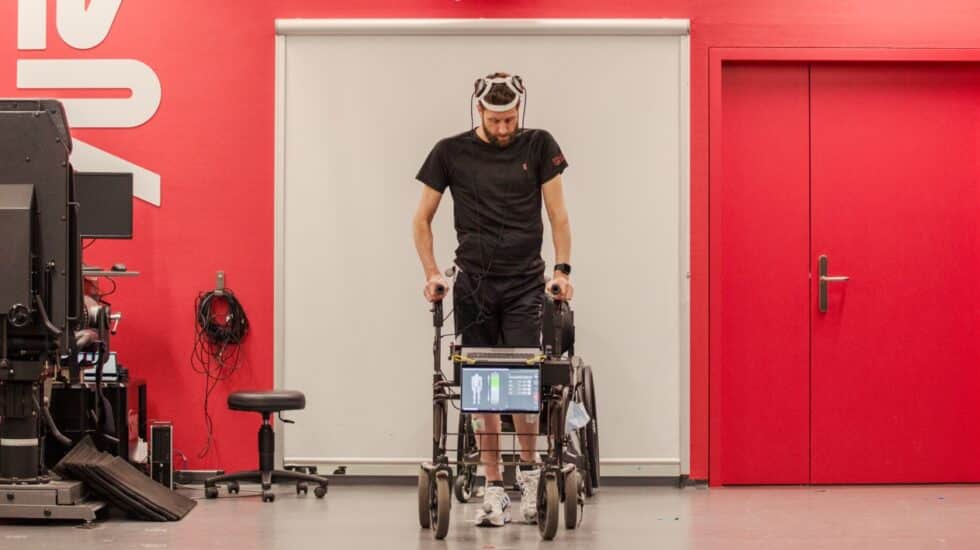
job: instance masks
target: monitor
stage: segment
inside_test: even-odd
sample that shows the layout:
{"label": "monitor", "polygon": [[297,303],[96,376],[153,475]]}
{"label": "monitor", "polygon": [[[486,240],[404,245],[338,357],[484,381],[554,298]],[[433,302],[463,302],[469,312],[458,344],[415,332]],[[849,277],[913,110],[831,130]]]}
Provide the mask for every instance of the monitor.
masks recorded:
{"label": "monitor", "polygon": [[133,175],[129,173],[89,172],[74,172],[76,198],[79,204],[79,232],[82,238],[130,239],[133,235]]}
{"label": "monitor", "polygon": [[461,410],[465,412],[524,413],[540,413],[541,395],[540,368],[535,367],[485,366],[472,366],[464,365],[461,369]]}

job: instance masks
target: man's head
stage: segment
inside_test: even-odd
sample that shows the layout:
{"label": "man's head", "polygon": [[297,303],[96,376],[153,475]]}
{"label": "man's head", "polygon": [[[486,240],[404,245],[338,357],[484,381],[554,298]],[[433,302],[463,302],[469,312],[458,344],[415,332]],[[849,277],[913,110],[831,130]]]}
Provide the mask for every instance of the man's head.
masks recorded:
{"label": "man's head", "polygon": [[484,79],[479,79],[476,83],[475,94],[478,99],[477,106],[481,119],[481,125],[485,136],[489,142],[503,148],[511,143],[517,134],[520,99],[524,92],[522,83],[519,77],[512,77],[506,73],[497,72],[489,75]]}

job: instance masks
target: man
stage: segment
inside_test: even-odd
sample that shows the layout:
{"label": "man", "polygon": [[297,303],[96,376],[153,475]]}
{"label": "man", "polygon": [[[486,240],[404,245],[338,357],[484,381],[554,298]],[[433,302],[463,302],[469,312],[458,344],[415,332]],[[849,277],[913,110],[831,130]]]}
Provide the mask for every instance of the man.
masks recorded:
{"label": "man", "polygon": [[[456,332],[466,346],[540,346],[541,312],[545,290],[555,283],[561,288],[557,299],[570,300],[574,291],[569,279],[571,238],[569,221],[563,197],[561,174],[568,165],[557,143],[547,131],[519,128],[518,116],[525,89],[520,77],[498,72],[476,81],[474,94],[481,122],[475,129],[438,141],[418,172],[417,179],[425,184],[413,222],[415,245],[426,276],[424,295],[430,302],[443,299],[436,289],[448,287],[434,257],[431,224],[444,191],[449,188],[454,198],[454,215],[458,244],[455,262],[459,270],[453,291]],[[475,415],[474,423],[488,482],[483,506],[477,513],[477,526],[502,526],[510,519],[509,500],[502,482],[498,436],[500,429],[500,415]],[[522,463],[519,478],[522,487],[521,514],[527,522],[535,522],[537,490],[540,473],[536,451],[537,415],[514,415],[515,428],[519,434]],[[555,273],[546,285],[541,254],[543,230],[541,211],[542,197],[551,224],[555,253]]]}

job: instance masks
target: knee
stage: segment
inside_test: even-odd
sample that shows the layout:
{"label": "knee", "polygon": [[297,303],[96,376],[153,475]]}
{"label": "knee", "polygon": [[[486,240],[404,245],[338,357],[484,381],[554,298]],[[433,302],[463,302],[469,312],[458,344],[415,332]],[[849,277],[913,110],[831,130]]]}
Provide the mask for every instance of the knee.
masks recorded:
{"label": "knee", "polygon": [[486,424],[483,417],[479,415],[474,415],[471,420],[471,424],[474,431],[480,433],[486,430]]}
{"label": "knee", "polygon": [[473,429],[478,432],[490,432],[499,431],[499,416],[484,414],[473,415],[471,422]]}

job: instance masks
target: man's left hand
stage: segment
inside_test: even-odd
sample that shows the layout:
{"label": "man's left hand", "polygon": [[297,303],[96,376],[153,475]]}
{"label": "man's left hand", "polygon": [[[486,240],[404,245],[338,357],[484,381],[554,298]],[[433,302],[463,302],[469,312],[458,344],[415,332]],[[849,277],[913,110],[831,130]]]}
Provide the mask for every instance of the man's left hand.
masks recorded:
{"label": "man's left hand", "polygon": [[[562,274],[563,275],[557,275],[546,283],[545,291],[548,295],[557,300],[568,301],[572,299],[574,292],[574,288],[568,277]],[[552,285],[558,285],[560,292],[556,294],[552,292]]]}

